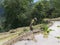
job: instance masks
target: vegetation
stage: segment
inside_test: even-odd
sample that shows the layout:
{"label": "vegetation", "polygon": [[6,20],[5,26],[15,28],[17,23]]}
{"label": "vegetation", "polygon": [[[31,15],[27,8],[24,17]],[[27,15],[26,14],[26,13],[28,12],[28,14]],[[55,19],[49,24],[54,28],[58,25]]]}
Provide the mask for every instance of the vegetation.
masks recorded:
{"label": "vegetation", "polygon": [[44,0],[38,1],[34,3],[34,0],[5,0],[1,3],[0,8],[1,6],[4,10],[4,18],[2,22],[0,23],[3,25],[0,25],[0,32],[10,31],[8,30],[13,29],[20,27],[22,27],[29,26],[32,19],[35,17],[37,18],[37,24],[43,23],[43,19],[46,18],[52,18],[59,17],[60,16],[60,12],[59,8],[60,10],[59,4],[60,6],[59,2],[60,2],[59,0],[56,1],[56,0],[51,1],[53,0],[46,1],[48,0]]}
{"label": "vegetation", "polygon": [[55,38],[60,39],[60,36],[56,36]]}
{"label": "vegetation", "polygon": [[[0,1],[1,3],[0,2],[0,7],[2,10],[0,12],[1,13],[0,16],[0,33],[0,42],[5,42],[3,41],[8,40],[15,39],[15,38],[20,36],[21,35],[25,34],[25,33],[30,31],[30,28],[29,27],[32,20],[32,19],[37,18],[37,25],[34,25],[32,26],[35,32],[36,29],[37,31],[41,29],[41,33],[42,33],[44,38],[48,38],[48,35],[51,30],[52,32],[52,30],[47,28],[50,28],[46,25],[51,22],[48,20],[49,19],[55,18],[54,19],[52,20],[56,20],[55,17],[56,18],[60,17],[60,0],[39,0],[36,2],[33,1],[35,0],[6,0],[2,1],[3,0]],[[55,38],[60,39],[60,36],[56,36]],[[1,32],[7,32],[7,35],[6,33],[2,33]],[[44,21],[43,19],[47,19],[47,20]],[[56,27],[60,27],[59,25]],[[4,34],[2,36],[1,34]]]}
{"label": "vegetation", "polygon": [[60,27],[59,25],[56,27]]}
{"label": "vegetation", "polygon": [[[18,37],[19,35],[23,35],[21,34],[28,32],[29,30],[30,32],[29,27],[23,27],[19,28],[11,30],[6,34],[4,33],[2,36],[0,33],[0,41],[13,39],[14,38]],[[36,25],[32,27],[35,29],[40,29],[40,25]],[[12,33],[11,34],[11,32],[12,32]],[[8,34],[9,34],[9,35],[8,36]]]}
{"label": "vegetation", "polygon": [[45,34],[49,34],[50,30],[51,32],[52,30],[47,28],[50,28],[45,24],[44,24],[40,26],[41,31],[45,32],[43,33]]}

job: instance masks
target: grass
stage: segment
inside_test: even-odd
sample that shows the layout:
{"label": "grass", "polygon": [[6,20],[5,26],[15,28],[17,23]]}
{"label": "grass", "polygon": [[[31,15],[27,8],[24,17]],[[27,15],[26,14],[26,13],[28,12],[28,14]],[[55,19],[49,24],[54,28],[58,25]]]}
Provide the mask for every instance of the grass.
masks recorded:
{"label": "grass", "polygon": [[55,38],[60,39],[60,36],[56,36]]}
{"label": "grass", "polygon": [[18,36],[19,33],[23,32],[23,29],[22,31],[18,31],[14,33],[10,33],[10,35],[5,37],[0,38],[0,41],[5,40],[9,40],[13,38]]}
{"label": "grass", "polygon": [[44,24],[40,26],[41,28],[40,29],[44,32],[42,33],[44,38],[48,38],[48,36],[50,32],[51,31],[53,30],[49,29],[49,27],[45,24]]}
{"label": "grass", "polygon": [[56,26],[59,27],[60,27],[60,25]]}
{"label": "grass", "polygon": [[21,31],[17,29],[18,30],[14,33],[10,33],[10,35],[6,37],[0,38],[0,43],[1,41],[0,45],[1,45],[7,41],[15,38],[19,36],[18,35],[22,33],[23,31],[22,29]]}
{"label": "grass", "polygon": [[[2,42],[6,40],[10,40],[14,38],[19,36],[19,35],[29,31],[30,30],[29,27],[20,27],[22,28],[13,29],[10,31],[9,32],[9,36],[1,38],[0,39],[0,43],[2,40]],[[36,30],[41,29],[39,28],[43,25],[44,27],[44,33],[47,34],[46,32],[50,32],[51,31],[47,29],[49,28],[45,25],[45,26],[42,24],[38,24],[38,25],[33,26],[34,30],[38,29]],[[12,30],[16,31],[13,33],[11,33]]]}
{"label": "grass", "polygon": [[[29,30],[29,27],[20,27],[22,28],[12,29],[16,31],[14,33],[10,33],[10,32],[9,30],[9,35],[5,37],[4,38],[4,33],[2,38],[1,38],[0,39],[0,41],[7,40],[9,40],[16,37],[20,34],[26,32],[30,31]],[[34,29],[40,28],[40,24],[33,26]],[[0,36],[1,37],[2,36],[2,35]],[[11,29],[11,31],[12,31],[12,30]]]}

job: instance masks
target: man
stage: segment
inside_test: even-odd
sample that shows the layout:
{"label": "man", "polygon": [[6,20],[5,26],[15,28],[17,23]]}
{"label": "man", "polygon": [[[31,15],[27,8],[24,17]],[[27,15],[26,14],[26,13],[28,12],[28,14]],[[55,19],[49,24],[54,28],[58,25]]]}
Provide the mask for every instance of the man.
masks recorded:
{"label": "man", "polygon": [[37,18],[35,16],[34,20],[33,18],[30,24],[30,30],[33,31],[33,26],[32,28],[33,24],[36,24]]}

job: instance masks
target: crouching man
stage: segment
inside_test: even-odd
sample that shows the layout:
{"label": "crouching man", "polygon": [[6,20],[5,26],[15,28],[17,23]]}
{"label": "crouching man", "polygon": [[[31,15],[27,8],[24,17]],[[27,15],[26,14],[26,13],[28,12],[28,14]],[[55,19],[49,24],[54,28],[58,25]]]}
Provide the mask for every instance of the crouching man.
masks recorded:
{"label": "crouching man", "polygon": [[35,18],[31,20],[30,27],[30,31],[33,31],[33,25],[35,25],[37,21],[37,20],[36,16]]}

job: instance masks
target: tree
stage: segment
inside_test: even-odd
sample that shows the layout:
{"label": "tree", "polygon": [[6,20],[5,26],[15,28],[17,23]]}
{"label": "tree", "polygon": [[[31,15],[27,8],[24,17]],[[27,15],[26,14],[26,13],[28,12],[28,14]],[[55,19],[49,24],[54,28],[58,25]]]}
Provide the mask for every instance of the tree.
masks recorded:
{"label": "tree", "polygon": [[42,15],[43,5],[42,6],[41,2],[39,2],[35,3],[35,5],[33,7],[32,14],[31,12],[32,18],[36,17],[38,19],[37,23],[40,23],[44,16]]}
{"label": "tree", "polygon": [[60,2],[59,4],[60,0],[54,0],[52,1],[54,6],[56,10],[55,11],[55,17],[60,17]]}
{"label": "tree", "polygon": [[[5,9],[5,17],[6,17],[6,21],[4,22],[4,29],[8,30],[13,28],[16,28],[25,24],[22,24],[25,20],[23,20],[23,18],[27,17],[25,14],[28,11],[28,8],[29,8],[33,0],[4,0],[3,6],[4,6],[4,9]],[[22,18],[22,17],[24,17]],[[21,25],[22,24],[22,25]]]}
{"label": "tree", "polygon": [[[59,4],[60,4],[59,2],[60,0],[49,0],[50,5],[49,3],[50,7],[48,11],[47,10],[47,15],[50,15],[49,16],[49,18],[53,18],[60,17],[59,13],[60,15],[60,8]],[[47,17],[48,17],[48,16],[47,16]]]}

